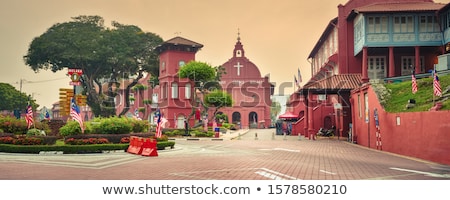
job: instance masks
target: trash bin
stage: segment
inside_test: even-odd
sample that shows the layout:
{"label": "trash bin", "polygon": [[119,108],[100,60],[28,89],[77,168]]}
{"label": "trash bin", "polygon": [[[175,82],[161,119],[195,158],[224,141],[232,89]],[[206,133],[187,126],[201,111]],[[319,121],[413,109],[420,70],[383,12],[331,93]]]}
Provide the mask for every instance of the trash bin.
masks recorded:
{"label": "trash bin", "polygon": [[215,130],[215,137],[218,138],[219,138],[220,132],[220,127],[215,127],[214,132]]}

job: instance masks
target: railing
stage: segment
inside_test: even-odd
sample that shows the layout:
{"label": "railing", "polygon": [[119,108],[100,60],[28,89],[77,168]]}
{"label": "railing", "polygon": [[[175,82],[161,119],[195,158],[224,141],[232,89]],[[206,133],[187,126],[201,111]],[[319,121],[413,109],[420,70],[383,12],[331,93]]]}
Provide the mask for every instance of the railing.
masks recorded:
{"label": "railing", "polygon": [[[383,79],[385,83],[386,82],[393,82],[410,81],[411,79],[411,75],[408,75],[404,76],[400,76],[385,78]],[[428,77],[432,76],[432,73],[430,72],[428,73],[416,74],[416,78],[419,79]],[[438,71],[438,75],[445,75],[450,74],[450,70],[440,70],[442,71]]]}

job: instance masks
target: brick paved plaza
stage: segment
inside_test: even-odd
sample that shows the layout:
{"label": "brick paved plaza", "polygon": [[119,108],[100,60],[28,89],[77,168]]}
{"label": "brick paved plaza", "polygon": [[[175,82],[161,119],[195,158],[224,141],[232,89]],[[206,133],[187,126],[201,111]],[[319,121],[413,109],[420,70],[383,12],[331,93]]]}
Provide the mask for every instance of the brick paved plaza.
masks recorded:
{"label": "brick paved plaza", "polygon": [[176,138],[175,149],[159,151],[159,157],[147,157],[121,152],[115,152],[96,154],[67,155],[57,154],[43,154],[37,155],[0,153],[0,180],[6,180],[143,180],[270,180],[274,179],[285,180],[301,179],[306,180],[360,180],[367,179],[404,180],[450,180],[450,166],[414,159],[366,148],[335,138],[321,138],[314,141],[294,136],[273,135],[274,129],[261,129],[245,132],[222,135],[220,140],[207,139],[191,140],[184,138]]}

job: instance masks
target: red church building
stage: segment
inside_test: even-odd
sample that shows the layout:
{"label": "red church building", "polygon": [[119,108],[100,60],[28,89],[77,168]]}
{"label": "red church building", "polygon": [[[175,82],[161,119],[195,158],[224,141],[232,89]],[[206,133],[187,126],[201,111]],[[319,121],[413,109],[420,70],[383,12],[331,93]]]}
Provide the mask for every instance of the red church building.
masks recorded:
{"label": "red church building", "polygon": [[[247,58],[239,37],[233,52],[233,57],[222,65],[226,73],[222,75],[221,82],[222,89],[231,95],[233,100],[232,107],[221,108],[218,113],[227,114],[230,123],[234,123],[240,128],[248,128],[267,127],[271,124],[270,113],[271,99],[270,97],[273,93],[273,87],[268,77],[262,77],[258,67]],[[194,95],[194,82],[186,78],[179,78],[177,73],[179,69],[189,62],[195,60],[195,55],[203,46],[203,45],[181,37],[175,37],[163,43],[156,49],[159,53],[160,70],[159,81],[159,86],[155,87],[153,91],[153,102],[158,107],[171,128],[184,128],[184,122],[186,119],[191,127],[195,124],[195,117],[188,118],[194,110],[203,108],[192,105]],[[208,109],[208,119],[212,119],[213,109]]]}
{"label": "red church building", "polygon": [[225,69],[226,73],[222,75],[221,81],[221,85],[224,90],[232,96],[233,102],[232,107],[222,108],[219,112],[226,114],[231,121],[229,122],[237,125],[241,128],[262,128],[269,127],[271,123],[270,112],[270,108],[272,103],[271,99],[271,95],[273,95],[273,86],[269,81],[269,77],[262,77],[260,72],[257,66],[245,56],[245,52],[239,35],[233,51],[232,57],[221,66]]}

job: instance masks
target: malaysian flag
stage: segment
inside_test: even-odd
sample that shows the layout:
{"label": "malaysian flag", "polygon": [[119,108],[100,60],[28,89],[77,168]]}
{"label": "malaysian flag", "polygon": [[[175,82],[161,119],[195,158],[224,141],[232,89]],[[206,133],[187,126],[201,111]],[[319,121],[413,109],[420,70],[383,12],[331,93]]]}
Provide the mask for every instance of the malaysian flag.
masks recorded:
{"label": "malaysian flag", "polygon": [[415,94],[418,90],[417,82],[415,74],[415,71],[412,71],[412,93]]}
{"label": "malaysian flag", "polygon": [[51,117],[50,119],[50,115],[48,111],[49,110],[46,110],[45,117],[46,120],[50,121]]}
{"label": "malaysian flag", "polygon": [[300,85],[299,84],[299,83],[295,75],[294,76],[294,81],[296,86]]}
{"label": "malaysian flag", "polygon": [[436,70],[434,72],[433,81],[433,85],[434,95],[437,96],[441,96],[442,94],[442,92],[438,76]]}
{"label": "malaysian flag", "polygon": [[72,98],[71,103],[70,115],[72,118],[74,120],[78,122],[80,126],[82,133],[84,133],[84,129],[83,120],[80,113],[79,107],[76,105],[75,100],[76,99]]}
{"label": "malaysian flag", "polygon": [[301,76],[300,69],[298,69],[298,79],[299,85],[302,81],[302,77]]}
{"label": "malaysian flag", "polygon": [[32,106],[28,103],[26,111],[25,119],[27,124],[28,129],[32,128],[31,127],[34,123],[33,115]]}
{"label": "malaysian flag", "polygon": [[137,107],[134,112],[136,119],[141,120],[140,116],[139,115],[139,111]]}
{"label": "malaysian flag", "polygon": [[157,121],[156,122],[157,126],[156,127],[155,136],[156,138],[160,138],[162,135],[162,124],[161,113],[159,109],[156,112]]}

